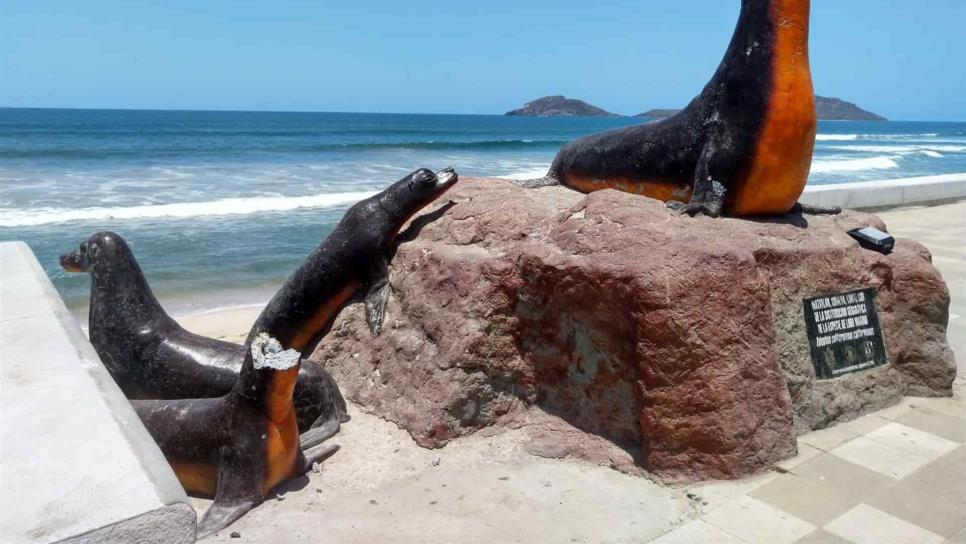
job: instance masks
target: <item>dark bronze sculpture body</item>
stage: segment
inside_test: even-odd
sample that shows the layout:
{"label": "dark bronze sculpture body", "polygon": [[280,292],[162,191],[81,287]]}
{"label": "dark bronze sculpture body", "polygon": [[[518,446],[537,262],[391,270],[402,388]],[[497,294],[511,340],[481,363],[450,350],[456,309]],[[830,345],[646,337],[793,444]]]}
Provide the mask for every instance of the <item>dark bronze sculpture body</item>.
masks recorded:
{"label": "dark bronze sculpture body", "polygon": [[279,340],[285,349],[294,349],[307,356],[316,340],[325,334],[340,309],[360,290],[366,293],[365,300],[366,319],[371,331],[377,334],[381,329],[390,291],[388,280],[388,260],[396,235],[409,218],[440,196],[457,181],[458,175],[451,169],[445,169],[437,174],[422,168],[400,180],[382,192],[351,207],[329,236],[290,277],[258,317],[249,335],[249,341],[264,331]]}
{"label": "dark bronze sculpture body", "polygon": [[137,413],[171,465],[185,489],[193,495],[212,498],[214,502],[201,519],[198,530],[199,539],[227,526],[262,501],[274,487],[287,480],[304,474],[314,463],[321,461],[336,451],[338,447],[320,445],[327,436],[300,439],[293,400],[301,359],[295,350],[283,351],[276,341],[264,334],[251,341],[251,350],[246,354],[237,382],[228,394],[217,398],[181,400],[136,400],[132,402]]}
{"label": "dark bronze sculpture body", "polygon": [[[592,135],[571,142],[560,150],[545,178],[523,183],[529,186],[560,184],[585,193],[611,188],[661,199],[682,213],[739,216],[781,215],[793,210],[804,188],[812,160],[817,121],[808,53],[810,0],[742,0],[740,17],[730,45],[716,73],[701,93],[680,113],[661,121]],[[807,211],[837,213],[837,211],[802,207]]]}
{"label": "dark bronze sculpture body", "polygon": [[[128,245],[118,234],[103,231],[92,236],[75,251],[61,256],[61,266],[70,272],[88,272],[92,279],[89,318],[90,340],[104,364],[129,399],[182,399],[218,397],[231,391],[237,380],[245,354],[244,346],[205,337],[188,332],[165,312],[151,290],[143,273]],[[347,418],[345,401],[331,376],[316,364],[301,365],[294,394],[299,428],[322,427],[334,433]]]}

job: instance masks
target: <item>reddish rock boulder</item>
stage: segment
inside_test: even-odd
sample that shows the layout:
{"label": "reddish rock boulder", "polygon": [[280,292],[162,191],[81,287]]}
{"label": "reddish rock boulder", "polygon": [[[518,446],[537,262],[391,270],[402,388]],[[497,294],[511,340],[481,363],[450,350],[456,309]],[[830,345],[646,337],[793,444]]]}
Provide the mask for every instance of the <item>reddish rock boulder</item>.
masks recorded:
{"label": "reddish rock boulder", "polygon": [[[551,457],[578,456],[633,472],[637,465],[667,480],[730,478],[761,470],[795,453],[795,433],[836,423],[895,402],[904,394],[949,395],[956,370],[945,337],[950,295],[923,246],[901,239],[890,256],[862,250],[844,232],[854,226],[883,225],[875,216],[851,212],[833,218],[812,216],[764,221],[679,217],[654,200],[609,190],[586,196],[561,188],[525,190],[506,180],[464,180],[449,193],[452,201],[417,219],[402,241],[391,267],[392,295],[382,335],[370,336],[359,304],[347,306],[313,355],[333,373],[348,398],[407,429],[422,446],[441,447],[452,439],[487,427],[530,426],[534,453]],[[817,381],[811,366],[802,308],[805,297],[865,287],[873,287],[891,364],[833,380]]]}

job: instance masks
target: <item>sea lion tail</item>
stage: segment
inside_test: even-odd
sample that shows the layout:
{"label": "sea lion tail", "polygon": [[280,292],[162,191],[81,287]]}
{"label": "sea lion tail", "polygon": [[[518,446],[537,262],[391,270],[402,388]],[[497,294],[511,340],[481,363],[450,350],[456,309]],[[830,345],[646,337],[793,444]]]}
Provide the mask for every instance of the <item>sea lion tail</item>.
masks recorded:
{"label": "sea lion tail", "polygon": [[811,205],[799,202],[792,209],[793,213],[798,213],[810,215],[837,215],[842,212],[842,208],[838,207],[824,207]]}

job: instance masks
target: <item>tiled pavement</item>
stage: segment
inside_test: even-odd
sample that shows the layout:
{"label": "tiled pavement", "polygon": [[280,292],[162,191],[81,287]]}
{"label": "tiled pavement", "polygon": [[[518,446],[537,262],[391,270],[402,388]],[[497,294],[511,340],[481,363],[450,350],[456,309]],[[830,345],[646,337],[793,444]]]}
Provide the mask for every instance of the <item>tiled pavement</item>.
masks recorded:
{"label": "tiled pavement", "polygon": [[960,370],[952,399],[906,398],[901,404],[839,426],[799,436],[799,456],[778,465],[772,472],[740,482],[720,482],[693,486],[687,490],[698,503],[700,517],[654,540],[653,544],[842,544],[923,544],[966,543],[966,241],[966,201],[942,206],[896,210],[880,213],[894,235],[915,238],[928,247],[952,294],[949,336]]}
{"label": "tiled pavement", "polygon": [[[771,473],[740,483],[716,483],[693,486],[687,491],[699,501],[703,500],[702,516],[653,541],[654,544],[815,544],[819,543],[894,544],[966,543],[966,380],[958,379],[953,399],[908,398],[901,404],[842,425],[799,437],[799,456],[779,464]],[[746,485],[745,493],[735,500],[733,495],[722,501],[714,498],[722,487]]]}

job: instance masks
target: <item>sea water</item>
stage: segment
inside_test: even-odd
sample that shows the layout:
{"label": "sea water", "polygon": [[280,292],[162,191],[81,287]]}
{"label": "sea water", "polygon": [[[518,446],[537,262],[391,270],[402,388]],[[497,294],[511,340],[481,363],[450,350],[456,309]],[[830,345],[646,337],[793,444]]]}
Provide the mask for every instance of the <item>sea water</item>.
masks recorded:
{"label": "sea water", "polygon": [[[83,312],[90,283],[85,274],[68,274],[59,268],[56,258],[100,230],[116,231],[130,243],[154,290],[175,315],[220,307],[264,302],[291,271],[329,233],[349,205],[381,189],[415,169],[455,167],[462,176],[493,176],[521,179],[543,176],[557,150],[566,142],[589,133],[641,123],[632,118],[539,118],[461,115],[11,109],[0,109],[0,240],[26,240],[71,308]],[[824,184],[966,172],[966,123],[900,122],[821,122],[809,183]]]}

